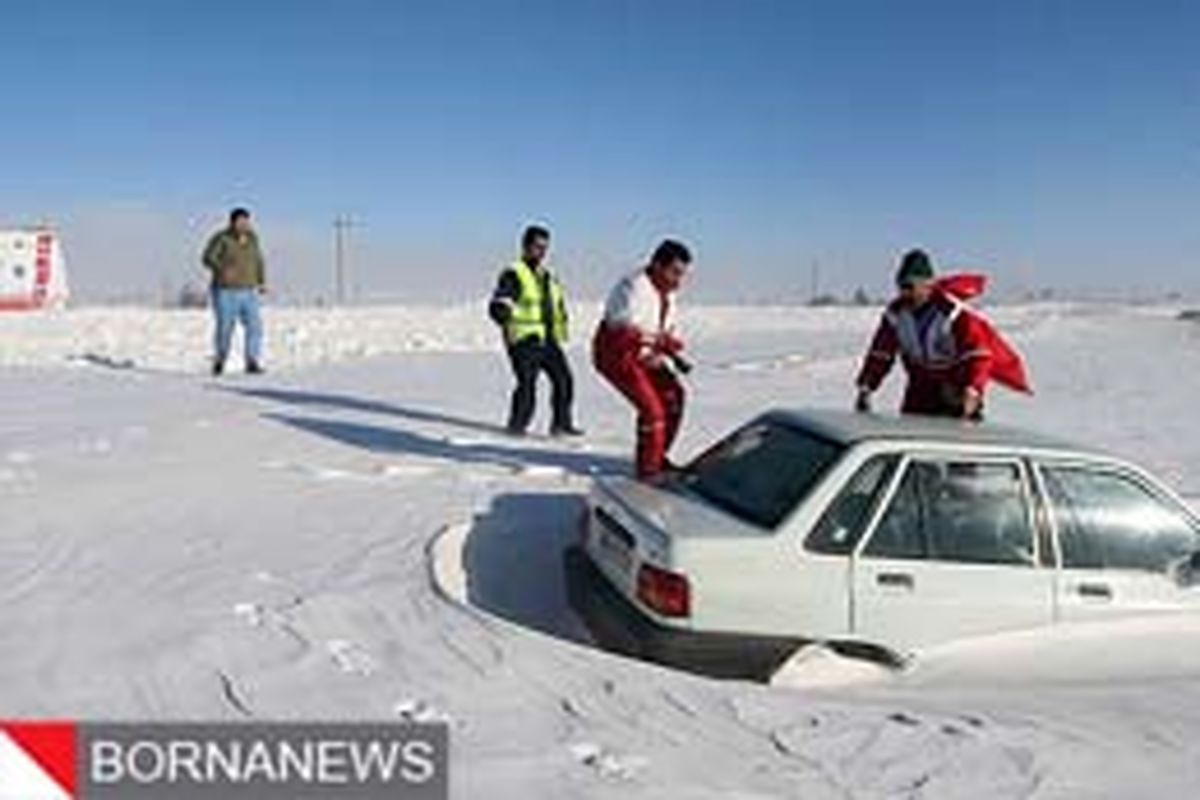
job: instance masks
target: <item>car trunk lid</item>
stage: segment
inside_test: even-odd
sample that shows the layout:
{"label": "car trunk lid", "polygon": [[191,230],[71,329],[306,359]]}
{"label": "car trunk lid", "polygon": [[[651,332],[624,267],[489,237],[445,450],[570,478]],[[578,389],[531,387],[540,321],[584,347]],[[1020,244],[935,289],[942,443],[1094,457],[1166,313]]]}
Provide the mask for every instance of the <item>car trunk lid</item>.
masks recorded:
{"label": "car trunk lid", "polygon": [[[687,599],[679,596],[688,592],[688,577],[679,565],[678,550],[685,540],[700,537],[733,537],[770,535],[705,504],[703,500],[689,495],[678,487],[654,486],[623,478],[597,479],[590,498],[584,535],[584,545],[592,560],[613,585],[629,599],[661,619],[686,617]],[[678,602],[666,602],[668,595]]]}

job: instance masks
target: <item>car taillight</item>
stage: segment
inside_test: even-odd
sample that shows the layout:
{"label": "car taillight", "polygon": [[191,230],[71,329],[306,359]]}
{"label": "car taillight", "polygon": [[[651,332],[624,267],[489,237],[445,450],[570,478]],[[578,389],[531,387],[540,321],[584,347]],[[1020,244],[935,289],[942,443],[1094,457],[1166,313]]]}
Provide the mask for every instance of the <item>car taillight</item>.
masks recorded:
{"label": "car taillight", "polygon": [[686,617],[690,615],[690,587],[686,577],[649,564],[643,564],[638,573],[637,596],[645,605],[663,616],[670,617]]}

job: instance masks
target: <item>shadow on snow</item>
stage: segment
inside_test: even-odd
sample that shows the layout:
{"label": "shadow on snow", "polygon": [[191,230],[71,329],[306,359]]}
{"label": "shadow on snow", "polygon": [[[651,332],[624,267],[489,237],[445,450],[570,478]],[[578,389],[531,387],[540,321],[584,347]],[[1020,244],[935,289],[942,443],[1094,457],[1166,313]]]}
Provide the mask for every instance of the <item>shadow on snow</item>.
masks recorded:
{"label": "shadow on snow", "polygon": [[591,638],[569,604],[563,555],[566,549],[578,539],[578,520],[582,505],[579,495],[542,493],[516,493],[495,497],[487,511],[476,517],[464,546],[463,564],[468,576],[468,599],[472,605],[516,624],[559,638],[592,645]]}
{"label": "shadow on snow", "polygon": [[428,436],[407,430],[346,421],[275,413],[266,413],[264,417],[300,430],[375,453],[399,453],[467,464],[498,466],[518,471],[531,467],[552,468],[584,476],[605,473],[620,473],[628,470],[627,464],[620,459],[608,456],[562,450],[485,442],[460,442]]}
{"label": "shadow on snow", "polygon": [[407,407],[379,400],[332,393],[266,388],[240,388],[231,390],[245,396],[298,406],[371,413],[394,416],[410,421],[443,425],[478,433],[506,435],[504,427],[495,424],[430,410]]}

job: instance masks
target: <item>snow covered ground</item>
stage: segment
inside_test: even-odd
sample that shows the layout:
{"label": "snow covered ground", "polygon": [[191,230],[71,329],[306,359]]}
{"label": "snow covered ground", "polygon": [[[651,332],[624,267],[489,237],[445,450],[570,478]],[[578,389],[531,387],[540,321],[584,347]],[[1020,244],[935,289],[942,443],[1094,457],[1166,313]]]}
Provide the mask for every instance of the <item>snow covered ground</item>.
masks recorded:
{"label": "snow covered ground", "polygon": [[[271,312],[271,376],[203,378],[208,318],[198,313],[99,309],[0,321],[0,715],[110,718],[445,718],[452,724],[454,797],[721,798],[866,797],[1190,797],[1200,776],[1200,633],[1138,626],[1128,636],[1085,635],[1078,650],[1037,641],[1004,643],[988,657],[951,651],[905,681],[833,680],[821,690],[716,682],[622,659],[592,648],[565,606],[558,555],[573,533],[579,495],[590,473],[625,469],[632,427],[623,404],[593,378],[581,350],[574,351],[587,444],[575,448],[498,436],[510,379],[480,307]],[[1200,369],[1200,326],[1174,321],[1172,310],[1057,305],[998,309],[995,314],[1028,355],[1039,395],[1033,400],[995,394],[993,416],[1106,446],[1139,461],[1191,496],[1200,496],[1200,449],[1193,392]],[[699,309],[688,316],[698,363],[683,450],[693,449],[768,405],[846,405],[857,355],[875,317],[869,310]],[[461,542],[461,561],[435,562],[435,542]],[[435,563],[448,587],[472,601],[470,609],[443,595],[431,578]],[[844,679],[846,667],[826,658],[822,670]]]}
{"label": "snow covered ground", "polygon": [[[164,310],[130,307],[72,309],[56,313],[0,315],[0,366],[30,366],[97,365],[179,372],[203,371],[210,355],[210,312],[203,310]],[[266,317],[272,364],[277,368],[293,369],[354,359],[419,352],[481,352],[495,349],[496,330],[487,317],[485,302],[434,307],[387,306],[319,309],[287,307],[269,309]],[[788,307],[739,308],[711,306],[689,312],[689,330],[701,336],[726,332],[763,333],[818,331],[858,326],[876,314],[868,309],[817,309],[800,312]],[[591,333],[600,310],[598,303],[576,307],[572,327],[578,332]]]}

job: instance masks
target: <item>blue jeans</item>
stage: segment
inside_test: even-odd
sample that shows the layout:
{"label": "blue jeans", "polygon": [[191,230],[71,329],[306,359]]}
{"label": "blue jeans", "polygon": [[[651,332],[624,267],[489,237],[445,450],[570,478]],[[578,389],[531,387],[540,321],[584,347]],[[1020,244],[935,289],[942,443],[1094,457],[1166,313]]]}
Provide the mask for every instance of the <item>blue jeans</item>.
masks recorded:
{"label": "blue jeans", "polygon": [[245,355],[247,362],[260,362],[263,334],[258,291],[252,288],[224,288],[214,287],[212,291],[212,300],[216,321],[214,341],[215,358],[222,363],[227,359],[231,346],[235,324],[241,322],[244,333]]}

